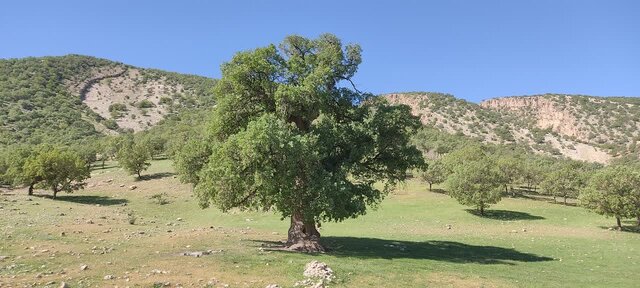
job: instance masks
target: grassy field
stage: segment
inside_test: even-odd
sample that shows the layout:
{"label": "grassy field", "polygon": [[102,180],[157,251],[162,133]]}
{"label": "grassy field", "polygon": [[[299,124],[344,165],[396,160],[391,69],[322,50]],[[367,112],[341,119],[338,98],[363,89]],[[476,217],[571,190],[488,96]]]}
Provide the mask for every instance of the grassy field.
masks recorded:
{"label": "grassy field", "polygon": [[[305,263],[315,259],[325,262],[336,272],[337,279],[332,287],[637,287],[640,270],[640,234],[607,230],[615,221],[578,208],[532,200],[507,198],[490,208],[488,217],[478,217],[444,194],[427,192],[426,185],[413,180],[400,187],[375,210],[362,217],[339,223],[322,223],[323,243],[332,250],[326,254],[310,255],[260,249],[264,245],[285,239],[288,223],[274,213],[236,212],[225,214],[213,208],[202,210],[191,196],[190,188],[175,179],[170,161],[154,161],[146,180],[136,181],[115,166],[94,171],[88,188],[73,194],[62,194],[57,201],[44,197],[28,197],[23,189],[0,193],[0,256],[9,256],[0,261],[0,287],[21,287],[25,285],[58,287],[62,280],[74,287],[150,287],[157,283],[189,287],[262,287],[274,283],[288,288],[302,278]],[[182,252],[214,250],[211,255],[200,257],[181,256]],[[164,192],[168,204],[160,205],[150,196]],[[114,279],[104,280],[106,275],[112,275]],[[128,223],[135,217],[135,224]]]}

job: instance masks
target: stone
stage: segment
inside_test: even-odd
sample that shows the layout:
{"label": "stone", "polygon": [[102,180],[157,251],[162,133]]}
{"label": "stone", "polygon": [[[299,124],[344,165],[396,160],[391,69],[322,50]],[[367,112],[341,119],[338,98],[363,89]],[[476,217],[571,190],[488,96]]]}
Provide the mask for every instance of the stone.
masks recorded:
{"label": "stone", "polygon": [[277,284],[270,284],[265,287],[266,288],[280,288],[282,287]]}
{"label": "stone", "polygon": [[81,271],[87,270],[88,269],[88,265],[81,265],[80,268]]}
{"label": "stone", "polygon": [[93,220],[90,219],[86,221],[86,224],[94,224]]}
{"label": "stone", "polygon": [[314,260],[310,262],[305,265],[305,269],[302,275],[308,278],[320,279],[324,282],[331,282],[335,278],[333,270],[325,263]]}
{"label": "stone", "polygon": [[69,286],[66,282],[61,282],[60,286],[58,287],[61,288],[70,288],[70,284]]}
{"label": "stone", "polygon": [[133,185],[129,187],[129,190],[133,190],[137,189],[137,186],[135,185]]}
{"label": "stone", "polygon": [[116,278],[112,275],[107,275],[102,278],[105,280],[112,280]]}
{"label": "stone", "polygon": [[170,272],[166,271],[157,269],[154,269],[150,272],[153,274],[167,274]]}

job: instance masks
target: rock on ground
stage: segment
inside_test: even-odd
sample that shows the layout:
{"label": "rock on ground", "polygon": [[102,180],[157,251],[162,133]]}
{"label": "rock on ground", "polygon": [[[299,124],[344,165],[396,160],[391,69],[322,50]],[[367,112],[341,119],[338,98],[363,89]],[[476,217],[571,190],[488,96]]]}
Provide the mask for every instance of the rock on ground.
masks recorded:
{"label": "rock on ground", "polygon": [[314,260],[314,261],[310,262],[306,265],[304,270],[303,275],[308,278],[316,278],[321,279],[327,282],[329,282],[335,278],[333,270],[325,263]]}

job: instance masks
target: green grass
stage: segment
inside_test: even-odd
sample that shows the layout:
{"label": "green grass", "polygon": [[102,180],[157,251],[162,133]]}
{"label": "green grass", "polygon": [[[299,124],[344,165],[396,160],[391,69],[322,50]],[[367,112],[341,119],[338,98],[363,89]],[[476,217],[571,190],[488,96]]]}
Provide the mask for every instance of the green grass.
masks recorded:
{"label": "green grass", "polygon": [[[606,230],[615,222],[580,208],[526,199],[507,198],[489,209],[487,217],[479,217],[444,194],[427,192],[426,185],[413,180],[400,187],[377,208],[362,217],[339,223],[322,223],[322,241],[331,251],[325,254],[312,255],[277,251],[260,251],[260,247],[285,239],[288,223],[274,213],[232,211],[226,214],[214,208],[201,210],[191,195],[189,186],[181,184],[174,177],[170,161],[154,161],[144,180],[136,181],[116,167],[96,170],[89,181],[92,187],[74,194],[62,194],[56,201],[43,197],[26,197],[26,191],[16,190],[0,196],[1,255],[10,257],[0,261],[0,284],[15,286],[65,281],[74,287],[113,286],[149,287],[158,282],[180,283],[186,287],[202,287],[215,277],[215,288],[227,283],[232,287],[263,287],[274,282],[288,288],[302,278],[304,264],[314,259],[326,262],[338,274],[334,287],[637,287],[637,276],[640,271],[640,234]],[[223,252],[199,258],[179,256],[180,252],[221,248]],[[168,204],[160,205],[150,196],[165,192]],[[128,216],[132,212],[137,218],[135,226],[128,223]],[[168,274],[151,274],[152,269],[165,270]],[[115,275],[115,280],[103,280],[104,275]],[[85,272],[78,269],[83,263],[90,266]]]}

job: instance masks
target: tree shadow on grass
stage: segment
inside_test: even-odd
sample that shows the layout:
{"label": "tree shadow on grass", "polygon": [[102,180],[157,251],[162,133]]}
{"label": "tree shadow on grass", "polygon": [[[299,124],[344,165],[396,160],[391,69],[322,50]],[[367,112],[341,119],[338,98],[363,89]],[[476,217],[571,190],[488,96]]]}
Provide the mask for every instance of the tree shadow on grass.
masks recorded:
{"label": "tree shadow on grass", "polygon": [[[420,242],[389,240],[372,238],[327,236],[320,240],[328,250],[327,254],[338,257],[349,257],[365,259],[420,259],[458,263],[495,264],[514,265],[518,262],[535,262],[552,261],[552,258],[529,253],[520,252],[514,249],[491,246],[479,246],[450,241],[428,241]],[[283,247],[281,242],[262,242],[265,246],[273,245]],[[284,253],[299,253],[283,250],[278,250]]]}
{"label": "tree shadow on grass", "polygon": [[478,211],[474,209],[466,209],[467,212],[476,216],[490,219],[499,220],[511,221],[516,220],[540,220],[545,219],[544,217],[530,214],[525,212],[512,211],[506,210],[485,210],[484,215],[480,215]]}
{"label": "tree shadow on grass", "polygon": [[138,180],[137,178],[136,181],[143,181],[159,179],[170,177],[171,177],[177,174],[169,172],[168,172],[160,172],[158,173],[142,175],[141,176]]}
{"label": "tree shadow on grass", "polygon": [[[640,235],[640,226],[635,225],[631,225],[629,226],[623,225],[622,230],[619,230],[617,226],[599,226],[599,228],[608,230],[612,230],[615,232],[622,232],[635,233],[639,233]],[[634,221],[633,224],[638,223]],[[628,221],[623,221],[623,223],[627,222]]]}
{"label": "tree shadow on grass", "polygon": [[447,194],[447,191],[443,189],[437,188],[433,188],[430,190],[428,190],[429,192],[441,194]]}
{"label": "tree shadow on grass", "polygon": [[[82,195],[72,196],[74,195],[62,195],[56,197],[55,201],[60,201],[71,202],[81,204],[95,205],[98,204],[104,206],[120,205],[130,202],[126,199],[112,198],[104,196]],[[47,198],[53,198],[49,195],[46,195]]]}

